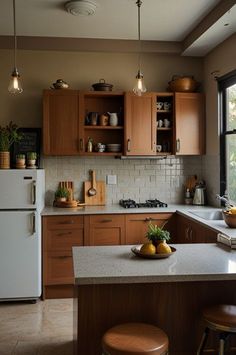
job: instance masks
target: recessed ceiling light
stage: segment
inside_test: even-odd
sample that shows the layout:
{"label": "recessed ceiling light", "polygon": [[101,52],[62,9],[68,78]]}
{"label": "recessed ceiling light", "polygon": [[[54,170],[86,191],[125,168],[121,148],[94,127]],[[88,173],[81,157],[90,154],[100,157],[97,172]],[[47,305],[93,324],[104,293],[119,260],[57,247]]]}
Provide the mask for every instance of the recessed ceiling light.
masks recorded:
{"label": "recessed ceiling light", "polygon": [[97,6],[97,4],[95,0],[91,1],[92,0],[73,0],[66,3],[65,2],[65,7],[67,11],[71,14],[76,16],[78,15],[89,16],[94,14]]}

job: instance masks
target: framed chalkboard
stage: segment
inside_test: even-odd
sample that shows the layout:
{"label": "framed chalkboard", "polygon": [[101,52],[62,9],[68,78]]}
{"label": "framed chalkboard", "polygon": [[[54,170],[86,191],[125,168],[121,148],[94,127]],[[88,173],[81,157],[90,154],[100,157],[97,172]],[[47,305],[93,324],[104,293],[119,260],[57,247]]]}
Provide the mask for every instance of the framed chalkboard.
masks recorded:
{"label": "framed chalkboard", "polygon": [[37,154],[37,158],[36,163],[37,167],[40,167],[40,160],[41,140],[41,129],[39,128],[19,128],[19,132],[23,133],[23,137],[20,142],[14,143],[12,148],[11,155],[12,159],[11,159],[13,167],[15,166],[16,156],[18,154],[23,154],[27,155],[28,152],[36,152]]}

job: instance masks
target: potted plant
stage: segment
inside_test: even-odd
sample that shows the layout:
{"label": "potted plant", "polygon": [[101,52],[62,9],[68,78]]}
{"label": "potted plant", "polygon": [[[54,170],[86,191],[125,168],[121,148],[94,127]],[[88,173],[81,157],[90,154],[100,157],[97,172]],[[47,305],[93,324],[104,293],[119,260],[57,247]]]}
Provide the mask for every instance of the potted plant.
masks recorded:
{"label": "potted plant", "polygon": [[37,153],[35,152],[27,152],[27,166],[33,168],[31,167],[35,167],[37,157]]}
{"label": "potted plant", "polygon": [[16,157],[16,168],[25,168],[25,154],[17,154]]}
{"label": "potted plant", "polygon": [[60,187],[56,190],[55,194],[55,198],[57,202],[63,202],[67,200],[69,196],[69,193],[67,189],[63,187]]}
{"label": "potted plant", "polygon": [[22,133],[18,132],[18,128],[16,124],[15,124],[11,121],[8,125],[4,127],[0,126],[0,168],[3,169],[9,169],[10,167],[10,147],[11,147],[13,143],[18,142],[22,139],[23,135]]}
{"label": "potted plant", "polygon": [[156,225],[154,225],[150,222],[148,226],[148,230],[146,236],[150,242],[156,246],[161,242],[166,242],[170,240],[170,235],[169,231],[163,229],[166,223],[165,223],[160,227],[159,227]]}

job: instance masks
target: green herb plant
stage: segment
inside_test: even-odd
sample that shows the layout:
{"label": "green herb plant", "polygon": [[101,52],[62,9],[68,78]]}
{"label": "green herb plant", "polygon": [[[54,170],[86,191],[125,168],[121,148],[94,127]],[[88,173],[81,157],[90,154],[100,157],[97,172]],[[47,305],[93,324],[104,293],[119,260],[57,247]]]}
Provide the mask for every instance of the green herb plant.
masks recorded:
{"label": "green herb plant", "polygon": [[35,152],[27,152],[27,159],[30,160],[36,160],[37,158],[37,153]]}
{"label": "green herb plant", "polygon": [[169,231],[163,229],[166,223],[165,223],[160,227],[159,227],[156,225],[154,225],[150,222],[148,225],[148,230],[146,236],[150,242],[151,241],[154,245],[155,244],[160,241],[169,241],[170,239],[170,235]]}
{"label": "green herb plant", "polygon": [[16,159],[25,159],[25,154],[17,154],[16,157]]}
{"label": "green herb plant", "polygon": [[55,193],[55,198],[68,198],[69,194],[68,190],[66,188],[62,187],[60,187],[60,189],[59,187]]}
{"label": "green herb plant", "polygon": [[16,142],[18,142],[23,138],[23,134],[17,131],[19,130],[18,126],[11,121],[6,127],[4,127],[0,126],[0,151],[5,152],[5,151],[9,151],[12,144]]}

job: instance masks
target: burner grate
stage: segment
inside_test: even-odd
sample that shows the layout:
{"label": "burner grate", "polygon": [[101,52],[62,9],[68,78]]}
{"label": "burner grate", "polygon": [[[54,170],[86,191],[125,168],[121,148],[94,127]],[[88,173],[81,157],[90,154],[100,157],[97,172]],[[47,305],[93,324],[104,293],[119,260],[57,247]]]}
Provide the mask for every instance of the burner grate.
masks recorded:
{"label": "burner grate", "polygon": [[157,199],[151,199],[147,200],[144,202],[138,203],[135,201],[131,199],[126,199],[128,200],[121,199],[119,202],[120,205],[125,208],[153,208],[164,207],[168,207],[168,204],[161,201]]}

